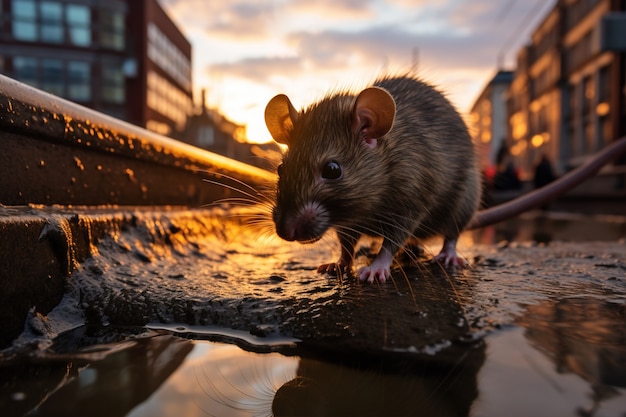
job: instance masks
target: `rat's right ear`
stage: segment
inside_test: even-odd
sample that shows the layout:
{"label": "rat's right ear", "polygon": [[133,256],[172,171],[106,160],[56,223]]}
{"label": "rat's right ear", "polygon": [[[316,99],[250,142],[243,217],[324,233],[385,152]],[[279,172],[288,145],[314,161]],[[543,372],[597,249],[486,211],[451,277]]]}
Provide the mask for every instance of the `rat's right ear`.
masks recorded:
{"label": "rat's right ear", "polygon": [[265,109],[265,120],[267,128],[275,141],[282,144],[289,145],[290,133],[297,118],[298,114],[287,96],[283,94],[279,94],[270,100]]}

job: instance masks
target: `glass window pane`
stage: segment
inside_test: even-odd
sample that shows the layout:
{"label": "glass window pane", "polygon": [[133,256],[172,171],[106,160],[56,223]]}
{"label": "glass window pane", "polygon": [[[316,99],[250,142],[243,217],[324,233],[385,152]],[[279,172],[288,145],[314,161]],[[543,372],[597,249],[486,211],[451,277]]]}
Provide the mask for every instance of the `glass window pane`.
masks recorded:
{"label": "glass window pane", "polygon": [[42,1],[39,6],[41,25],[41,31],[40,38],[42,42],[58,43],[62,43],[64,39],[63,22],[63,11],[61,3],[46,1]]}
{"label": "glass window pane", "polygon": [[91,12],[88,6],[70,4],[66,6],[66,22],[69,28],[69,39],[71,43],[77,46],[91,46]]}
{"label": "glass window pane", "polygon": [[60,3],[54,2],[45,1],[40,3],[40,18],[42,22],[51,23],[55,23],[60,25],[62,22],[62,6]]}
{"label": "glass window pane", "polygon": [[125,100],[125,81],[121,67],[122,66],[116,66],[110,65],[102,68],[103,85],[102,86],[102,96],[105,102],[122,104]]}
{"label": "glass window pane", "polygon": [[13,0],[12,5],[12,13],[14,18],[24,20],[36,20],[36,11],[35,2],[32,0]]}
{"label": "glass window pane", "polygon": [[77,101],[89,101],[91,98],[91,71],[90,64],[86,62],[74,61],[69,61],[67,71],[68,79],[68,98]]}
{"label": "glass window pane", "polygon": [[100,25],[101,29],[100,34],[100,42],[103,47],[118,50],[124,50],[124,36],[125,32],[124,15],[118,12],[102,11],[100,14]]}
{"label": "glass window pane", "polygon": [[27,41],[37,41],[36,10],[36,5],[34,1],[30,0],[12,0],[12,29],[13,35],[16,40]]}
{"label": "glass window pane", "polygon": [[77,5],[73,5],[71,4],[66,6],[66,20],[68,24],[73,25],[77,25],[86,27],[90,25],[91,21],[90,14],[90,10],[87,6]]}
{"label": "glass window pane", "polygon": [[41,41],[45,42],[54,43],[63,43],[63,25],[51,25],[43,24],[41,27]]}
{"label": "glass window pane", "polygon": [[72,27],[69,31],[70,41],[73,45],[80,46],[91,46],[91,30],[88,28]]}
{"label": "glass window pane", "polygon": [[32,57],[27,57],[15,56],[13,59],[13,77],[17,80],[25,83],[38,88],[37,65],[37,59]]}
{"label": "glass window pane", "polygon": [[42,62],[42,89],[46,91],[59,96],[63,96],[64,91],[63,68],[63,63],[61,60],[51,59],[44,59]]}
{"label": "glass window pane", "polygon": [[13,21],[12,28],[13,32],[13,36],[16,40],[25,41],[37,41],[37,25],[33,22],[27,22]]}

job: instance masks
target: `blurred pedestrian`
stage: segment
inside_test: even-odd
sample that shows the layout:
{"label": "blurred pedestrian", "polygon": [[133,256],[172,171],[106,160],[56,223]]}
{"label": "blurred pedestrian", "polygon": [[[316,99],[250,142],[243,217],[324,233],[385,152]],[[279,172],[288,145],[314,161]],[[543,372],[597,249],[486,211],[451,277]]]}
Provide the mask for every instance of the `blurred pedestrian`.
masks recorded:
{"label": "blurred pedestrian", "polygon": [[522,188],[522,184],[508,149],[504,143],[497,154],[497,170],[494,178],[493,185],[494,189],[499,191],[514,190],[519,190]]}
{"label": "blurred pedestrian", "polygon": [[539,162],[535,167],[534,180],[533,180],[535,188],[540,188],[548,184],[553,181],[555,177],[552,165],[547,155],[543,154]]}
{"label": "blurred pedestrian", "polygon": [[[547,155],[543,154],[535,167],[534,177],[533,182],[535,188],[540,188],[548,184],[553,181],[556,177],[554,173],[552,165]],[[545,211],[549,210],[549,204],[545,204],[540,208]]]}

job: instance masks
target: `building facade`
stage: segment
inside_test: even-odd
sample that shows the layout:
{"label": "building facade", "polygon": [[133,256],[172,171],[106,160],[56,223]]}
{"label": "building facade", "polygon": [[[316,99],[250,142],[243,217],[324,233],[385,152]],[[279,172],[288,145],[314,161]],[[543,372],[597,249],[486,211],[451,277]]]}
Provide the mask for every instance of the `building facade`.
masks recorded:
{"label": "building facade", "polygon": [[542,156],[546,156],[559,174],[579,165],[604,146],[626,134],[626,87],[626,0],[559,0],[533,33],[530,43],[518,53],[517,65],[508,95],[507,102],[509,122],[507,139],[511,155],[526,180],[532,177],[535,165]]}
{"label": "building facade", "polygon": [[470,117],[470,129],[478,151],[480,167],[482,171],[491,176],[498,162],[498,153],[506,143],[508,121],[506,96],[513,78],[513,73],[509,71],[499,70],[489,82],[471,108]]}
{"label": "building facade", "polygon": [[155,0],[0,0],[0,73],[43,90],[156,132],[176,138],[182,138],[192,107],[191,45]]}

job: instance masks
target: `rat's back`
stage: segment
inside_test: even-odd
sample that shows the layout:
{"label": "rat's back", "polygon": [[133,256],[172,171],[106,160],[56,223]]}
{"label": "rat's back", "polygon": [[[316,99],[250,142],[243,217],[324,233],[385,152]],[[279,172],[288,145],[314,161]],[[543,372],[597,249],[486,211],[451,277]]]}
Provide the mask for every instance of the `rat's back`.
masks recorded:
{"label": "rat's back", "polygon": [[391,94],[396,103],[396,115],[393,127],[382,142],[390,160],[395,161],[391,167],[395,185],[409,183],[411,198],[419,199],[418,210],[427,212],[416,231],[418,238],[439,234],[452,238],[462,230],[477,209],[480,201],[480,178],[474,146],[466,126],[461,117],[446,97],[430,85],[416,78],[399,76],[401,77],[385,77],[376,81],[374,85],[384,88]]}

